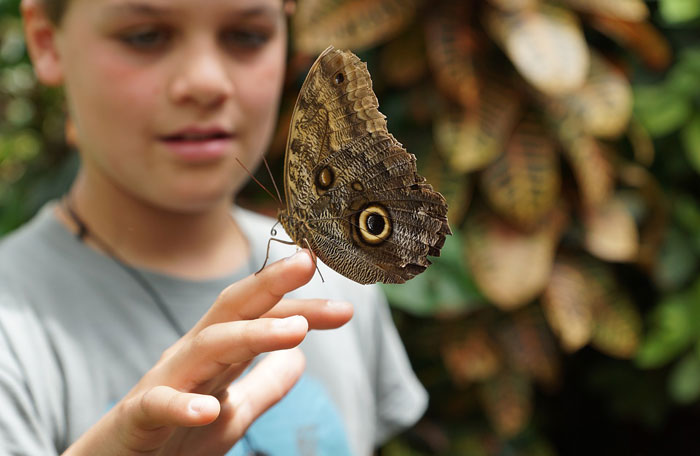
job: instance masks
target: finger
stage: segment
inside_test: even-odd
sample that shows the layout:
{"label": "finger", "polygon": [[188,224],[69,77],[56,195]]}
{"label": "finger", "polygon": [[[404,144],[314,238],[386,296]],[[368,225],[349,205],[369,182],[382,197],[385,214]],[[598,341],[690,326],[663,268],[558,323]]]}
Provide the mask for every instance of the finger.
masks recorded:
{"label": "finger", "polygon": [[[168,441],[177,427],[194,427],[207,425],[216,420],[221,410],[219,401],[211,396],[180,392],[167,386],[156,386],[139,395],[126,399],[118,404],[108,416],[115,417],[111,421],[117,423],[116,432],[113,430],[108,433],[118,438],[121,448],[127,448],[134,452],[148,452],[160,447]],[[98,425],[106,426],[109,421],[106,416]],[[77,449],[86,440],[80,440],[76,446]]]}
{"label": "finger", "polygon": [[307,283],[313,276],[315,268],[308,250],[303,249],[288,258],[278,261],[263,269],[260,273],[251,275],[229,286],[221,293],[212,307],[193,328],[190,332],[194,335],[209,325],[221,322],[236,320],[249,320],[257,318],[264,313],[268,311],[281,299],[283,295]]}
{"label": "finger", "polygon": [[228,370],[230,366],[247,362],[262,353],[295,347],[303,340],[308,330],[308,323],[303,316],[293,316],[288,318],[278,319],[264,318],[253,320],[237,321],[214,324],[203,329],[186,346],[170,359],[164,372],[169,384],[183,390],[210,393],[216,382],[216,377]]}
{"label": "finger", "polygon": [[301,315],[308,321],[310,329],[333,329],[341,326],[349,321],[353,314],[353,308],[352,304],[342,301],[335,301],[316,299],[303,300],[299,299],[283,299],[270,310],[263,315],[263,317],[270,318],[283,318],[293,315]]}
{"label": "finger", "polygon": [[236,442],[241,439],[254,420],[285,396],[297,381],[303,372],[305,364],[305,357],[299,348],[271,353],[264,358],[246,375],[229,387],[227,396],[221,402],[221,412],[216,422],[206,428],[206,432],[216,437],[216,439],[204,439],[203,444],[207,445],[205,454],[215,454],[223,449],[227,449]]}
{"label": "finger", "polygon": [[224,372],[219,375],[208,384],[208,392],[220,400],[227,394],[227,390],[231,383],[244,373],[244,371],[249,367],[253,360],[250,361],[232,365],[227,368]]}

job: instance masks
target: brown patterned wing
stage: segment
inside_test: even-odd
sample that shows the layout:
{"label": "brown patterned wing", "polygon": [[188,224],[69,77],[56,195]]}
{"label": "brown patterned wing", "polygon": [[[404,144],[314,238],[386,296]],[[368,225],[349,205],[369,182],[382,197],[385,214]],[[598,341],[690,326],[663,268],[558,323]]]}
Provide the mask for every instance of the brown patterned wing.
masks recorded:
{"label": "brown patterned wing", "polygon": [[355,139],[380,131],[387,131],[385,116],[378,111],[378,102],[371,88],[371,80],[365,64],[350,52],[337,50],[330,46],[320,55],[312,66],[302,86],[294,109],[287,143],[284,173],[284,184],[288,207],[295,207],[299,204],[307,204],[313,196],[313,179],[309,178],[312,167],[330,154],[339,150]]}
{"label": "brown patterned wing", "polygon": [[423,271],[430,264],[427,255],[438,256],[446,236],[450,231],[447,221],[447,205],[444,198],[429,185],[417,172],[415,160],[387,130],[385,118],[378,110],[378,104],[366,66],[354,54],[328,47],[314,63],[303,85],[293,114],[285,161],[285,190],[288,207],[279,214],[279,219],[297,245],[311,248],[322,261],[343,275],[360,283],[402,283]]}

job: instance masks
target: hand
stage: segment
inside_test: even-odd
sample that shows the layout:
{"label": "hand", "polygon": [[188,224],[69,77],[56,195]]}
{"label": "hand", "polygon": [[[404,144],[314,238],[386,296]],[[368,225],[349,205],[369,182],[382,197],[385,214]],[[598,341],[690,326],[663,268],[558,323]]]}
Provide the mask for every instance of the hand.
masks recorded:
{"label": "hand", "polygon": [[[305,362],[302,352],[296,347],[304,338],[309,329],[327,329],[339,327],[352,317],[352,306],[347,303],[333,303],[323,300],[282,300],[282,295],[307,283],[316,271],[308,251],[302,250],[290,258],[279,261],[225,289],[211,308],[189,332],[164,352],[160,360],[123,399],[66,451],[65,455],[170,455],[225,454],[235,442],[241,438],[253,421],[288,392],[303,372]],[[231,382],[238,378],[256,355],[272,351],[236,383]]]}

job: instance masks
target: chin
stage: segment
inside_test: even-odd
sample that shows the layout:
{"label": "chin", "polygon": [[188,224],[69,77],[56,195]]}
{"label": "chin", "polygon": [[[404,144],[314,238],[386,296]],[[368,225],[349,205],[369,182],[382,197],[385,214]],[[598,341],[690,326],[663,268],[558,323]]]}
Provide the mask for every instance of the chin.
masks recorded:
{"label": "chin", "polygon": [[173,192],[163,196],[150,199],[151,204],[163,210],[176,213],[193,214],[206,212],[223,208],[227,208],[232,205],[233,197],[232,192],[200,192]]}
{"label": "chin", "polygon": [[185,203],[181,202],[170,204],[163,204],[159,205],[160,209],[174,214],[191,215],[193,216],[210,212],[224,208],[228,209],[229,204],[225,205],[219,201],[215,203],[208,201],[192,201]]}

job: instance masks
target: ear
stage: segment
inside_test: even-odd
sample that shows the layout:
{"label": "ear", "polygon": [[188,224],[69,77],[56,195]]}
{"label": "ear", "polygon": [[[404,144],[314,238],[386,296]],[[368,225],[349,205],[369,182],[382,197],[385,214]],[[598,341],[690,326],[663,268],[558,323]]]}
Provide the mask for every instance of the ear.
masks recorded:
{"label": "ear", "polygon": [[293,0],[284,0],[284,8],[285,14],[289,17],[291,17],[294,13],[296,9],[296,2]]}
{"label": "ear", "polygon": [[63,81],[63,74],[60,56],[57,46],[57,27],[48,17],[42,0],[21,0],[21,11],[23,19],[26,44],[38,79],[44,84],[51,86],[61,85]]}

